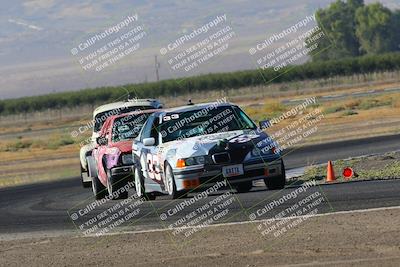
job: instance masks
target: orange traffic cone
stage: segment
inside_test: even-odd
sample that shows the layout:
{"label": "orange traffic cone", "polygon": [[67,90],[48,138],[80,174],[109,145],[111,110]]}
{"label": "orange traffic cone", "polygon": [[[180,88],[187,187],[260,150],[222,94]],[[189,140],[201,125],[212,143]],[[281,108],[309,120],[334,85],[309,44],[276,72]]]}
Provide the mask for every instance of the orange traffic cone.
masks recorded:
{"label": "orange traffic cone", "polygon": [[328,182],[332,182],[336,180],[334,172],[333,166],[331,161],[328,161],[327,170],[327,176],[326,181]]}

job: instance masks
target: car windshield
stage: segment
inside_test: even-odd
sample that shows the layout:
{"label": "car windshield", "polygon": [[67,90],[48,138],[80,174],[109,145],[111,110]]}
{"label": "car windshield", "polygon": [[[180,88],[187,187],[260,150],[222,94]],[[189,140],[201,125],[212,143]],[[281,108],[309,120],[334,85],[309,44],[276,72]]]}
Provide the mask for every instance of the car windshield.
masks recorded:
{"label": "car windshield", "polygon": [[148,113],[142,113],[140,114],[132,114],[122,117],[115,119],[113,126],[112,135],[112,140],[113,142],[117,142],[127,140],[131,140],[137,137],[142,127],[150,114]]}
{"label": "car windshield", "polygon": [[116,115],[132,112],[137,111],[150,109],[153,107],[149,106],[142,106],[144,107],[138,106],[133,106],[129,107],[124,107],[116,109],[110,110],[100,113],[96,115],[94,121],[95,121],[94,128],[94,132],[96,132],[100,131],[100,130],[107,118],[111,116]]}
{"label": "car windshield", "polygon": [[163,142],[168,142],[185,138],[201,135],[247,129],[254,129],[257,127],[254,123],[241,109],[236,106],[228,106],[220,107],[210,106],[206,108],[180,113],[167,113],[162,119],[162,124],[158,127],[163,138]]}

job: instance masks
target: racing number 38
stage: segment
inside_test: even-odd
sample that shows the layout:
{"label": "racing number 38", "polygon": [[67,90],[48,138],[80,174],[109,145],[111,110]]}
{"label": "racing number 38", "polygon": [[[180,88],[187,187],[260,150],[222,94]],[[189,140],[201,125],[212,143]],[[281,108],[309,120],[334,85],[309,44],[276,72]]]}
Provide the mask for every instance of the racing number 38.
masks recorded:
{"label": "racing number 38", "polygon": [[150,153],[147,153],[146,157],[147,161],[147,165],[148,167],[147,169],[149,178],[157,181],[161,181],[162,180],[161,173],[161,168],[160,164],[159,155],[158,154],[154,155]]}

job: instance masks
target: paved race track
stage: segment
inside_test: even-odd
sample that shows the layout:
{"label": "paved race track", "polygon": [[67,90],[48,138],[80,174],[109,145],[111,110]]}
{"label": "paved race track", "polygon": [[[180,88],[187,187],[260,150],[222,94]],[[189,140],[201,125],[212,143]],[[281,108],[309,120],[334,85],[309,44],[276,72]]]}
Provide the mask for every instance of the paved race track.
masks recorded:
{"label": "paved race track", "polygon": [[[78,177],[60,181],[8,188],[0,190],[0,234],[5,234],[53,230],[58,231],[76,231],[76,227],[68,214],[77,213],[93,201],[91,190],[82,188]],[[264,187],[256,187],[249,193],[227,195],[227,191],[222,191],[212,195],[205,199],[201,199],[189,205],[182,210],[172,214],[172,210],[181,202],[190,200],[191,198],[180,200],[171,201],[161,197],[154,201],[142,203],[139,207],[140,211],[133,219],[123,225],[129,230],[140,230],[165,228],[191,213],[202,208],[206,204],[215,199],[221,199],[220,205],[225,200],[232,198],[226,207],[229,209],[229,213],[217,222],[249,221],[249,214],[255,213],[274,200],[278,200],[290,194],[299,187],[290,186],[280,191],[269,191]],[[318,205],[318,213],[393,206],[400,205],[400,180],[355,182],[343,184],[335,184],[311,187],[294,199],[285,200],[281,205],[277,206],[269,212],[262,215],[258,219],[272,218],[278,213],[292,206],[305,197],[317,194],[323,198],[323,202]],[[287,169],[295,168],[307,165],[311,163],[323,163],[328,160],[332,160],[374,153],[381,153],[400,149],[400,135],[394,135],[310,146],[285,152],[284,157]],[[89,218],[97,215],[115,206],[120,201],[109,201],[75,221],[77,226]],[[164,221],[160,219],[160,214],[169,214]]]}

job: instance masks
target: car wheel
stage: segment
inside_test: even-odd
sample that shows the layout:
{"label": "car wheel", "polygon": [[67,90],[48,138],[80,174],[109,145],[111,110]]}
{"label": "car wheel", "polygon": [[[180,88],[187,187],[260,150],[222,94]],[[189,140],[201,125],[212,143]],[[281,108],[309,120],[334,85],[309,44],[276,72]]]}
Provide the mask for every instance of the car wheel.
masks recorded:
{"label": "car wheel", "polygon": [[80,163],[80,167],[81,173],[80,171],[81,177],[81,183],[84,189],[85,188],[90,188],[91,186],[91,181],[86,181],[85,183],[84,178],[85,175],[89,177],[88,172],[84,170],[84,169]]}
{"label": "car wheel", "polygon": [[122,179],[119,177],[113,176],[109,170],[107,172],[107,189],[110,197],[115,200],[128,198],[128,191],[124,189],[123,188],[123,192],[122,189],[126,184],[127,186],[127,181],[126,179]]}
{"label": "car wheel", "polygon": [[97,176],[93,177],[92,178],[92,190],[96,200],[98,200],[102,199],[107,195],[107,191],[103,184],[100,181]]}
{"label": "car wheel", "polygon": [[281,168],[281,175],[276,177],[270,178],[265,178],[264,181],[265,184],[268,189],[271,190],[283,189],[284,188],[286,183],[286,179],[285,168],[283,163],[282,161]]}
{"label": "car wheel", "polygon": [[175,179],[173,174],[172,167],[167,163],[166,162],[165,173],[166,182],[165,187],[167,192],[171,199],[176,199],[184,196],[186,194],[183,192],[178,192],[176,188]]}
{"label": "car wheel", "polygon": [[234,186],[237,192],[240,193],[244,193],[249,192],[252,188],[253,186],[252,181],[245,181],[247,182],[242,182],[235,185]]}
{"label": "car wheel", "polygon": [[148,200],[155,200],[156,196],[154,194],[148,193],[145,192],[144,178],[139,168],[135,168],[134,173],[135,188],[137,196],[140,198],[144,198],[143,197]]}

